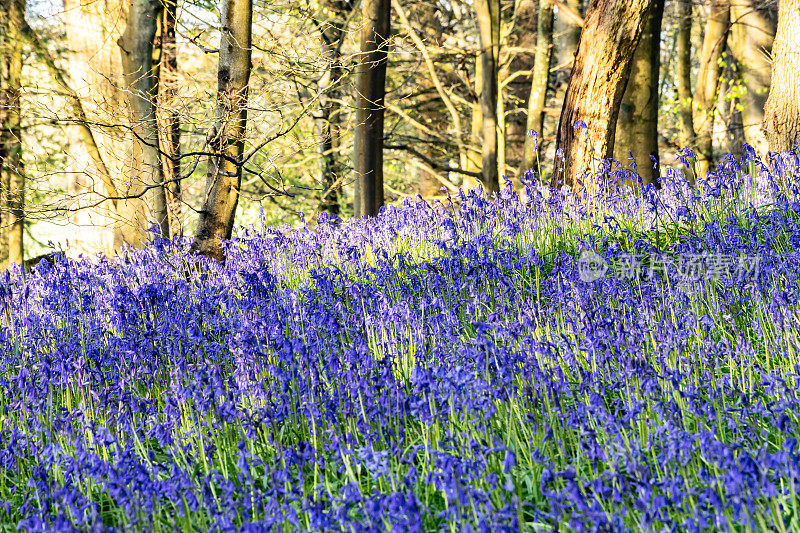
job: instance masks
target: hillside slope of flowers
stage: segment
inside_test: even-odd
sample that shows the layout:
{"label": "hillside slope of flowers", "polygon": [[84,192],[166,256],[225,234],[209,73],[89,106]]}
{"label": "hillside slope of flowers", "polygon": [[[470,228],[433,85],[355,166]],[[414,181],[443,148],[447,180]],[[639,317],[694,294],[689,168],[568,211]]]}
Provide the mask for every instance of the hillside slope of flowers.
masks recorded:
{"label": "hillside slope of flowers", "polygon": [[[753,162],[728,160],[703,188],[692,191],[671,174],[662,190],[577,204],[559,193],[528,188],[522,199],[509,188],[494,202],[473,193],[439,207],[409,201],[369,221],[323,217],[313,229],[249,229],[230,244],[228,263],[219,265],[188,257],[184,243],[161,241],[113,260],[42,263],[31,272],[10,271],[0,278],[0,522],[25,530],[242,531],[602,530],[607,531],[800,530],[800,452],[798,448],[800,347],[800,209],[796,158],[787,155],[768,172]],[[704,267],[688,278],[666,269],[645,268],[631,277],[609,268],[588,281],[581,276],[579,256],[590,249],[608,266],[634,256],[653,266],[652,258],[721,257],[758,261],[745,272]]]}

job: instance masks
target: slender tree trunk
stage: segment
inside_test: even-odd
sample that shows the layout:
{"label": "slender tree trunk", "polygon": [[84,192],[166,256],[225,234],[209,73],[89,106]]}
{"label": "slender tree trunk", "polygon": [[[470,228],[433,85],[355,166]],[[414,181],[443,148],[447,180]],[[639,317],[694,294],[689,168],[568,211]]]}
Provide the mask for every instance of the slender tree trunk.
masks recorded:
{"label": "slender tree trunk", "polygon": [[157,119],[160,143],[163,154],[162,165],[164,176],[164,187],[166,198],[169,222],[169,234],[173,236],[183,235],[182,204],[182,192],[180,156],[181,152],[180,145],[180,113],[178,109],[178,53],[176,40],[177,0],[165,0],[157,41],[160,49],[157,83]]}
{"label": "slender tree trunk", "polygon": [[3,213],[0,221],[3,225],[7,247],[2,253],[10,262],[24,264],[24,199],[25,177],[22,165],[21,93],[22,89],[21,76],[23,64],[21,30],[24,18],[25,6],[23,0],[2,0],[3,31],[5,35],[2,39],[0,51],[0,86],[0,163],[0,183],[3,187],[2,196],[4,201],[0,208]]}
{"label": "slender tree trunk", "polygon": [[712,5],[705,32],[700,58],[700,63],[694,95],[694,114],[693,118],[697,143],[698,175],[703,178],[713,163],[713,136],[714,112],[716,108],[717,95],[722,68],[720,60],[725,49],[730,22],[730,5],[729,0],[712,0]]}
{"label": "slender tree trunk", "polygon": [[[612,154],[618,112],[628,78],[630,65],[641,33],[642,19],[654,0],[595,0],[589,8],[561,114],[557,139],[558,152],[555,159],[552,185],[556,187],[565,184],[580,192],[584,186],[589,190],[598,190],[600,177],[596,175],[596,158],[608,159]],[[577,121],[582,121],[588,128],[576,128]]]}
{"label": "slender tree trunk", "polygon": [[359,217],[376,216],[384,202],[383,185],[383,152],[385,80],[388,55],[388,43],[390,27],[390,0],[364,0],[362,8],[362,24],[359,60],[356,75],[356,122],[354,140],[354,166],[356,181],[356,195],[354,201],[355,215]]}
{"label": "slender tree trunk", "polygon": [[527,114],[527,134],[525,138],[520,176],[526,171],[533,168],[540,159],[544,125],[544,110],[546,101],[550,70],[553,40],[553,4],[548,0],[541,0],[538,21],[536,49]]}
{"label": "slender tree trunk", "polygon": [[629,164],[630,154],[632,154],[636,169],[644,184],[653,184],[659,188],[659,169],[657,163],[659,159],[658,138],[659,88],[661,26],[665,4],[664,0],[655,0],[645,16],[642,26],[642,33],[638,43],[631,67],[631,72],[621,104],[616,127],[614,150],[614,158],[625,166]]}
{"label": "slender tree trunk", "polygon": [[247,120],[248,88],[252,65],[252,0],[225,0],[222,12],[222,32],[219,53],[216,122],[209,137],[210,148],[214,155],[209,157],[205,199],[199,217],[192,249],[204,255],[219,260],[224,260],[224,252],[221,246],[222,241],[231,238],[241,183],[244,147]]}
{"label": "slender tree trunk", "polygon": [[798,81],[798,72],[800,72],[800,0],[780,0],[777,30],[772,50],[772,72],[770,92],[766,104],[763,129],[768,141],[770,152],[785,152],[793,149],[800,140],[800,85]]}
{"label": "slender tree trunk", "polygon": [[483,186],[489,193],[499,191],[497,118],[498,100],[498,71],[500,20],[500,0],[476,0],[475,6],[480,37],[482,77],[481,92],[479,96],[482,116],[482,162]]}
{"label": "slender tree trunk", "polygon": [[768,143],[761,127],[764,117],[764,108],[769,90],[771,75],[771,52],[776,30],[777,8],[776,4],[760,2],[756,0],[732,0],[731,11],[732,26],[728,41],[731,52],[739,64],[742,79],[747,90],[742,95],[742,115],[744,139],[760,153],[765,154],[768,149]]}
{"label": "slender tree trunk", "polygon": [[142,222],[148,224],[152,221],[158,224],[162,236],[169,237],[169,222],[160,149],[158,126],[156,112],[156,87],[157,79],[152,66],[156,31],[162,8],[161,0],[132,0],[129,6],[126,29],[118,41],[121,51],[124,78],[128,90],[127,94],[132,130],[134,137],[131,167],[135,182],[134,187],[138,189],[146,200],[144,214],[150,219]]}

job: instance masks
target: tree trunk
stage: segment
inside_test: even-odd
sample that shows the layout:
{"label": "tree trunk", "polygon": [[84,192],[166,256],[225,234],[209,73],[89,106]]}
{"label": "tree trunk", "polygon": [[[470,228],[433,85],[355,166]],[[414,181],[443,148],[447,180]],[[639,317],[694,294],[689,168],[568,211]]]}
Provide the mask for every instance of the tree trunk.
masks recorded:
{"label": "tree trunk", "polygon": [[797,79],[800,68],[800,0],[781,0],[779,6],[778,25],[772,51],[772,69],[771,86],[765,109],[765,118],[763,127],[771,152],[785,152],[791,150],[800,140],[800,84]]}
{"label": "tree trunk", "polygon": [[481,52],[480,54],[482,82],[479,96],[482,118],[482,185],[490,193],[499,191],[498,158],[497,112],[498,106],[498,71],[500,20],[500,0],[476,0],[475,6],[479,31]]}
{"label": "tree trunk", "polygon": [[134,189],[146,199],[144,213],[148,220],[142,221],[147,226],[151,222],[157,223],[162,236],[169,238],[169,222],[160,149],[158,126],[156,114],[156,86],[157,80],[153,67],[154,42],[159,19],[162,12],[161,0],[132,0],[129,6],[126,28],[118,42],[120,49],[132,130],[134,135],[131,167]]}
{"label": "tree trunk", "polygon": [[704,176],[713,163],[713,127],[717,96],[722,68],[720,60],[725,49],[730,22],[730,5],[729,0],[713,0],[705,32],[700,58],[700,63],[694,95],[694,108],[693,119],[695,127],[699,178]]}
{"label": "tree trunk", "polygon": [[523,150],[522,165],[520,171],[520,177],[526,171],[533,168],[540,159],[544,125],[544,110],[546,101],[550,70],[553,39],[553,4],[548,0],[541,0],[538,21],[536,50],[527,113],[527,130]]}
{"label": "tree trunk", "polygon": [[[655,0],[595,0],[591,5],[585,19],[584,26],[561,113],[556,143],[558,150],[555,158],[552,185],[556,187],[566,184],[579,191],[584,187],[595,191],[599,186],[595,165],[595,158],[607,159],[612,154],[617,116],[629,74],[629,68],[641,33],[643,17]],[[582,121],[588,128],[576,128],[577,121]]]}
{"label": "tree trunk", "polygon": [[376,216],[384,202],[383,185],[383,150],[385,85],[391,8],[390,0],[364,0],[362,8],[362,25],[359,58],[356,75],[356,123],[354,135],[354,166],[356,182],[356,194],[354,200],[354,211],[356,217]]}
{"label": "tree trunk", "polygon": [[183,236],[181,167],[180,162],[181,149],[180,144],[180,113],[178,109],[178,53],[176,40],[177,0],[166,0],[161,18],[160,35],[156,38],[160,50],[157,83],[157,119],[162,156],[162,164],[169,222],[169,234],[173,236]]}
{"label": "tree trunk", "polygon": [[241,183],[245,134],[247,121],[248,88],[252,65],[252,0],[225,0],[222,12],[222,31],[219,52],[216,122],[209,136],[210,148],[214,155],[209,156],[205,198],[191,249],[218,260],[224,260],[224,251],[221,246],[222,241],[231,238]]}
{"label": "tree trunk", "polygon": [[645,16],[642,26],[642,31],[632,63],[630,75],[620,107],[616,128],[614,148],[614,159],[627,166],[631,163],[630,159],[631,153],[636,170],[641,177],[643,184],[653,184],[659,188],[659,169],[657,163],[659,159],[658,142],[659,87],[661,26],[664,9],[665,0],[656,0]]}
{"label": "tree trunk", "polygon": [[770,57],[776,30],[776,6],[753,0],[733,0],[731,7],[732,26],[728,42],[732,53],[740,66],[742,79],[747,90],[742,96],[742,117],[745,141],[763,155],[768,151],[768,143],[761,127],[764,117],[764,108],[769,90],[771,75]]}
{"label": "tree trunk", "polygon": [[0,221],[5,229],[4,242],[7,238],[7,247],[2,254],[8,261],[22,265],[24,261],[24,245],[23,241],[24,225],[24,200],[25,178],[22,163],[21,121],[22,117],[21,111],[22,42],[20,31],[23,23],[25,6],[23,0],[2,0],[1,6],[3,21],[2,27],[4,35],[0,41],[0,105],[0,183],[4,189],[1,195],[4,201],[0,209],[4,213]]}

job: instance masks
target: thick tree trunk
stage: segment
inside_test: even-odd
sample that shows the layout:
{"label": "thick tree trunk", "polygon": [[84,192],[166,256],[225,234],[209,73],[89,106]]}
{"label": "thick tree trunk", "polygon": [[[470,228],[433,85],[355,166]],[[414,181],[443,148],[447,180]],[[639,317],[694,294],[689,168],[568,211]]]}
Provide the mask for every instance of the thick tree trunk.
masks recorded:
{"label": "thick tree trunk", "polygon": [[783,152],[791,150],[800,140],[800,83],[798,83],[798,72],[800,72],[800,0],[781,0],[779,4],[778,24],[772,51],[772,72],[770,92],[766,104],[763,128],[772,152]]}
{"label": "thick tree trunk", "polygon": [[118,41],[121,51],[124,80],[125,78],[132,131],[134,135],[131,168],[134,188],[146,199],[144,213],[148,220],[142,221],[149,227],[150,221],[158,224],[162,236],[169,238],[169,222],[160,149],[158,126],[156,114],[156,88],[157,80],[153,67],[154,42],[159,19],[162,12],[161,0],[132,0],[129,6],[126,29]]}
{"label": "thick tree trunk", "polygon": [[24,228],[24,197],[25,179],[22,163],[21,95],[22,87],[21,78],[23,62],[21,31],[25,8],[23,0],[1,0],[0,9],[3,23],[1,27],[4,34],[0,41],[0,183],[3,189],[0,221],[4,228],[2,259],[7,258],[9,262],[23,264],[24,260],[23,232]]}
{"label": "thick tree trunk", "polygon": [[498,122],[497,116],[498,104],[498,63],[500,44],[500,0],[476,0],[475,6],[479,31],[481,52],[480,54],[482,83],[479,97],[482,117],[482,184],[488,192],[497,192],[499,188],[498,161],[498,136],[497,132]]}
{"label": "thick tree trunk", "polygon": [[664,0],[656,0],[645,16],[642,26],[642,33],[633,58],[630,75],[622,101],[616,127],[614,150],[614,158],[625,166],[631,164],[629,160],[632,153],[636,169],[644,184],[653,184],[660,187],[658,162],[659,158],[658,138],[659,86],[661,26],[665,4]]}
{"label": "thick tree trunk", "polygon": [[204,255],[219,260],[224,260],[224,252],[221,246],[222,241],[231,238],[241,183],[245,134],[247,121],[248,88],[252,65],[252,0],[225,0],[222,12],[222,32],[219,53],[216,122],[209,137],[210,148],[214,155],[209,157],[205,199],[199,217],[192,249]]}
{"label": "thick tree trunk", "polygon": [[157,107],[156,111],[162,157],[162,164],[169,222],[169,234],[173,236],[183,235],[181,166],[180,129],[181,121],[178,107],[178,53],[176,40],[177,0],[165,0],[161,21],[159,34],[156,39],[160,50],[157,83]]}
{"label": "thick tree trunk", "polygon": [[679,122],[679,136],[682,147],[688,147],[693,145],[695,135],[692,108],[693,93],[691,79],[692,57],[691,35],[692,25],[692,0],[677,0],[676,5],[678,22],[677,47],[677,62],[676,73],[679,102],[678,114]]}
{"label": "thick tree trunk", "polygon": [[730,0],[712,0],[711,9],[705,32],[700,58],[700,67],[698,73],[693,102],[694,108],[693,120],[695,127],[699,178],[704,176],[713,163],[713,140],[712,136],[718,89],[722,68],[720,60],[725,49],[730,22]]}
{"label": "thick tree trunk", "polygon": [[771,3],[766,3],[756,0],[732,0],[731,11],[732,25],[728,44],[741,69],[741,76],[747,90],[742,96],[742,117],[745,141],[756,149],[762,155],[768,151],[768,143],[761,127],[764,117],[764,108],[769,90],[771,75],[771,67],[770,58],[776,30],[777,6]]}
{"label": "thick tree trunk", "polygon": [[[555,188],[565,184],[580,192],[585,187],[589,190],[596,190],[599,186],[596,170],[596,158],[604,159],[612,156],[617,116],[627,81],[631,62],[640,36],[643,17],[655,0],[595,0],[591,5],[587,14],[561,114],[556,144],[558,149],[555,160],[552,184]],[[576,121],[582,121],[588,128],[576,128]]]}
{"label": "thick tree trunk", "polygon": [[527,112],[527,134],[525,138],[520,176],[526,171],[533,168],[540,159],[544,125],[544,110],[546,101],[550,70],[553,40],[553,4],[548,0],[541,0],[538,21],[536,51]]}
{"label": "thick tree trunk", "polygon": [[362,25],[359,58],[356,75],[356,123],[354,137],[354,166],[356,182],[356,192],[354,200],[354,211],[356,216],[361,217],[377,215],[384,202],[383,185],[383,150],[385,85],[391,8],[390,0],[364,0],[362,8]]}

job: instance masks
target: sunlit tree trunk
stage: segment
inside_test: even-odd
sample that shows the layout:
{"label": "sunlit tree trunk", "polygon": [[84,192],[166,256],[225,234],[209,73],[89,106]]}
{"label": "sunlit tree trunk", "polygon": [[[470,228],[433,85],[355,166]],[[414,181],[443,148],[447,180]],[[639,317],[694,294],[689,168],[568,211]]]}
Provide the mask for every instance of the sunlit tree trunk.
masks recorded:
{"label": "sunlit tree trunk", "polygon": [[[585,187],[592,192],[599,187],[596,158],[606,159],[612,155],[618,112],[628,78],[631,62],[641,33],[643,18],[655,0],[596,0],[591,5],[586,15],[583,29],[560,119],[556,145],[558,149],[554,163],[553,186],[569,185],[579,192]],[[576,128],[577,121],[582,121],[588,128]]]}
{"label": "sunlit tree trunk", "polygon": [[482,184],[488,192],[495,192],[499,190],[497,117],[498,103],[498,63],[500,43],[500,0],[476,0],[475,5],[480,39],[481,83],[481,90],[479,97],[482,116]]}
{"label": "sunlit tree trunk", "polygon": [[376,216],[384,202],[383,183],[383,146],[385,82],[390,24],[390,0],[363,0],[360,51],[356,75],[356,121],[354,139],[354,157],[353,161],[356,181],[356,192],[354,200],[354,210],[356,217]]}
{"label": "sunlit tree trunk", "polygon": [[25,178],[22,161],[21,94],[22,88],[21,77],[23,62],[22,38],[20,32],[23,24],[25,7],[23,0],[0,0],[3,37],[0,37],[0,113],[0,183],[2,187],[2,198],[0,222],[3,226],[4,232],[2,245],[4,249],[0,255],[0,259],[8,258],[9,262],[24,264],[24,200]]}
{"label": "sunlit tree trunk", "polygon": [[713,163],[713,125],[720,79],[722,68],[720,60],[725,49],[730,22],[730,5],[729,0],[713,0],[700,53],[700,67],[698,72],[693,101],[693,120],[695,129],[698,165],[698,175],[703,178]]}
{"label": "sunlit tree trunk", "polygon": [[214,155],[209,156],[205,197],[200,213],[192,247],[197,252],[218,260],[224,259],[224,251],[221,247],[222,241],[231,238],[241,183],[245,136],[247,120],[248,88],[252,65],[252,0],[225,0],[222,12],[222,32],[219,50],[216,122],[209,136],[210,149]]}
{"label": "sunlit tree trunk", "polygon": [[772,50],[772,69],[771,86],[765,109],[764,132],[768,140],[770,152],[790,151],[800,140],[800,83],[798,83],[798,74],[800,70],[800,0],[780,0],[777,30]]}
{"label": "sunlit tree trunk", "polygon": [[765,154],[768,149],[768,143],[761,127],[764,117],[764,109],[769,90],[771,75],[771,52],[776,30],[777,6],[772,3],[767,3],[756,0],[732,0],[731,11],[732,25],[728,42],[730,49],[739,65],[742,79],[747,90],[741,97],[744,139],[761,154]]}
{"label": "sunlit tree trunk", "polygon": [[652,183],[659,187],[659,170],[654,162],[659,160],[658,139],[659,89],[661,25],[664,9],[664,0],[656,0],[645,16],[642,26],[642,31],[631,66],[631,72],[621,104],[616,126],[614,149],[614,158],[625,166],[630,164],[629,160],[632,153],[636,169],[644,184]]}
{"label": "sunlit tree trunk", "polygon": [[169,237],[169,222],[163,176],[156,108],[156,84],[157,80],[153,67],[154,42],[159,19],[162,12],[161,0],[132,0],[129,6],[126,28],[118,42],[120,48],[129,109],[132,132],[134,136],[131,168],[134,185],[146,200],[145,216],[147,219],[144,223],[154,222],[158,224],[162,236]]}
{"label": "sunlit tree trunk", "polygon": [[544,125],[544,114],[550,70],[553,39],[553,4],[548,0],[541,0],[538,21],[536,50],[527,113],[527,130],[523,150],[522,165],[520,171],[520,176],[529,169],[533,168],[540,159]]}

